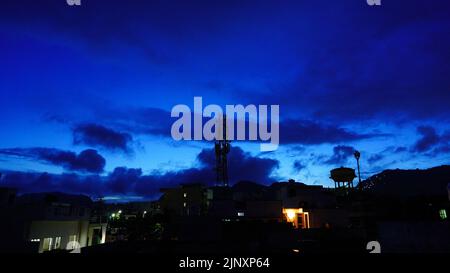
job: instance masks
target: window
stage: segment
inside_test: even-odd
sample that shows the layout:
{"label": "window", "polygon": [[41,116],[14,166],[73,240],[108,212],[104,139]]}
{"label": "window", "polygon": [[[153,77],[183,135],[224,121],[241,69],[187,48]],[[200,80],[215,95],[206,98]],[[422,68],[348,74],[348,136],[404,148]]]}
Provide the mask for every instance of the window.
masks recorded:
{"label": "window", "polygon": [[76,248],[78,244],[77,240],[77,236],[75,235],[70,235],[69,237],[69,241],[67,245],[66,249],[74,249]]}
{"label": "window", "polygon": [[54,248],[56,249],[60,249],[61,243],[61,237],[56,237],[55,240],[55,244]]}
{"label": "window", "polygon": [[183,197],[186,198],[187,197],[187,193],[183,193]]}
{"label": "window", "polygon": [[237,215],[238,213],[238,217],[242,217],[246,215],[245,214],[244,212],[238,212]]}
{"label": "window", "polygon": [[441,209],[439,212],[440,218],[443,220],[447,219],[446,209],[445,211],[445,209]]}
{"label": "window", "polygon": [[185,201],[183,204],[183,207],[186,207],[187,205],[187,203]]}
{"label": "window", "polygon": [[50,251],[52,248],[52,238],[44,238],[43,245],[42,249],[44,250],[42,251]]}

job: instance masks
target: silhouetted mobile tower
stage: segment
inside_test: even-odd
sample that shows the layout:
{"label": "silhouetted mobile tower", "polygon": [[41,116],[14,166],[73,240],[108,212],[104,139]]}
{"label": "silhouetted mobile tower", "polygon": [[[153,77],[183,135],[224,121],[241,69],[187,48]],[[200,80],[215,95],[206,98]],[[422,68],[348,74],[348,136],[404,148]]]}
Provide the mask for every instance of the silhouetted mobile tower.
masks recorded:
{"label": "silhouetted mobile tower", "polygon": [[230,142],[227,137],[226,122],[226,114],[223,117],[223,130],[222,132],[223,136],[222,140],[216,140],[215,143],[216,168],[217,180],[217,186],[221,186],[228,187],[228,174],[227,155],[230,150]]}

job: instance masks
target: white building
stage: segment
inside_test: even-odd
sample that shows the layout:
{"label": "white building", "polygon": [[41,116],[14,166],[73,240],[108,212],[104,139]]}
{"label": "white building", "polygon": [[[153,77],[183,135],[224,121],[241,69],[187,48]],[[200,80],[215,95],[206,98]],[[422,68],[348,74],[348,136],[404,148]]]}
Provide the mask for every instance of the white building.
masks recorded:
{"label": "white building", "polygon": [[41,252],[59,249],[77,249],[88,246],[105,242],[106,232],[106,222],[101,221],[101,216],[91,214],[94,205],[89,197],[78,195],[71,195],[59,193],[41,193],[37,194],[28,194],[18,197],[16,202],[14,214],[24,219],[20,222],[24,239],[30,242]]}

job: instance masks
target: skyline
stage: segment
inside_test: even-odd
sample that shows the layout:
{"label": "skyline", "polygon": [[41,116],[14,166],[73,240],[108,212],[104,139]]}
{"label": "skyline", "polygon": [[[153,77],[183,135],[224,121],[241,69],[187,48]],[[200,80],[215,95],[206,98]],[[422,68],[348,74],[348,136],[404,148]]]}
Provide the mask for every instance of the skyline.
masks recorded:
{"label": "skyline", "polygon": [[447,13],[450,3],[443,1],[411,1],[407,4],[386,0],[380,7],[368,6],[365,1],[286,1],[280,4],[269,1],[188,1],[139,1],[128,3],[121,1],[83,1],[82,6],[70,7],[63,1],[20,1],[5,2],[0,11],[0,98],[2,105],[0,140],[0,172],[16,171],[13,176],[5,175],[3,182],[30,190],[61,190],[113,197],[152,197],[157,189],[185,182],[214,182],[214,160],[213,143],[194,141],[173,142],[169,129],[175,119],[170,117],[170,109],[177,104],[192,105],[194,96],[202,96],[205,104],[255,104],[280,105],[280,146],[275,152],[259,153],[259,143],[233,141],[229,159],[230,182],[249,180],[264,184],[291,178],[308,184],[332,185],[328,171],[341,166],[356,168],[353,150],[361,151],[361,174],[364,179],[385,169],[422,169],[449,163],[450,149],[450,20]]}

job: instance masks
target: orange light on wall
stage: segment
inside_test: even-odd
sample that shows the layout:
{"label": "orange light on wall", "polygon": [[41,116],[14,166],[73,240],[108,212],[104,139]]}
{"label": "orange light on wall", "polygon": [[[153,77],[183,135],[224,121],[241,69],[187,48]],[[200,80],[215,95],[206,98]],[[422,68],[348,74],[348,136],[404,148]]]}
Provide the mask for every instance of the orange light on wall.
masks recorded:
{"label": "orange light on wall", "polygon": [[297,220],[298,214],[303,213],[303,209],[301,208],[283,208],[283,213],[286,217],[287,221],[294,224],[296,227],[297,225]]}
{"label": "orange light on wall", "polygon": [[292,222],[293,222],[296,216],[296,212],[293,210],[287,210],[286,213],[287,219]]}
{"label": "orange light on wall", "polygon": [[308,212],[304,212],[305,222],[305,228],[310,228],[310,227],[309,213]]}
{"label": "orange light on wall", "polygon": [[308,228],[310,227],[309,218],[309,214],[308,212],[304,212],[302,208],[283,208],[283,214],[285,215],[287,222],[292,223],[297,229],[299,226],[299,218],[301,221],[303,229],[304,228]]}

